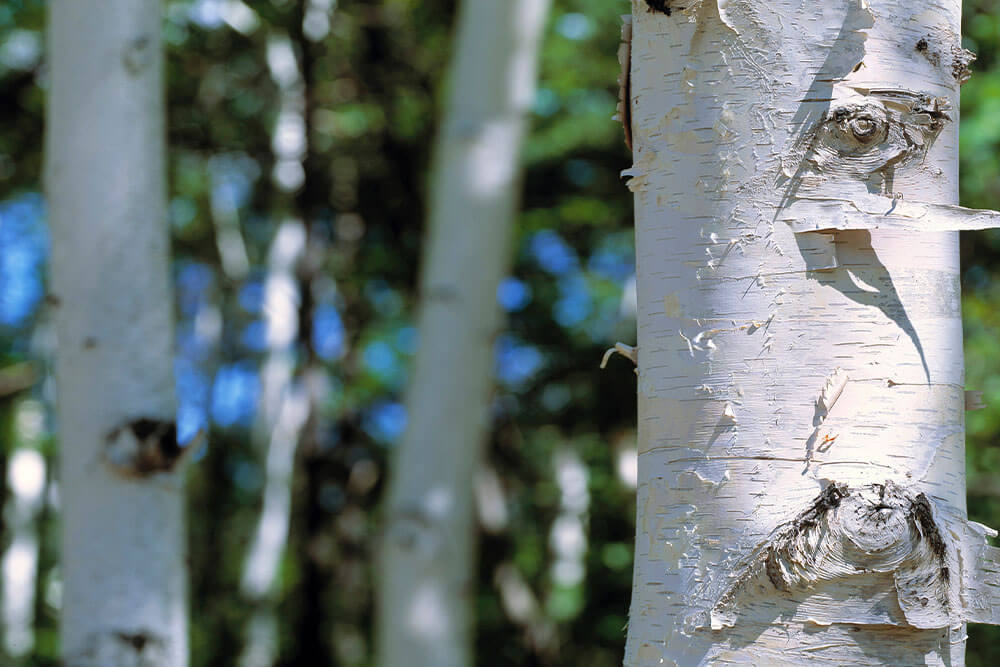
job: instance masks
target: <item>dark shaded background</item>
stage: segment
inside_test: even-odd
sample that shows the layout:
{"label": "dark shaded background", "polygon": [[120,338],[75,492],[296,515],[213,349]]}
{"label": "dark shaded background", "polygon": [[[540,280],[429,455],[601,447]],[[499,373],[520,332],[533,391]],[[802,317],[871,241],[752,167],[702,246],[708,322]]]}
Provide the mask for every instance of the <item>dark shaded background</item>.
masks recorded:
{"label": "dark shaded background", "polygon": [[[170,198],[177,308],[179,423],[182,433],[210,427],[210,447],[196,454],[190,475],[193,666],[234,665],[255,604],[240,593],[241,571],[261,505],[264,453],[251,434],[258,415],[261,363],[267,347],[261,305],[268,250],[279,222],[291,216],[308,220],[311,242],[323,250],[311,270],[297,276],[303,294],[296,351],[298,369],[320,369],[327,382],[321,409],[308,424],[294,470],[292,525],[277,592],[281,665],[371,665],[373,557],[387,459],[406,422],[400,399],[416,341],[411,321],[431,140],[436,129],[455,6],[451,0],[271,0],[174,0],[167,2]],[[604,373],[596,368],[604,350],[616,341],[634,342],[634,316],[625,297],[634,270],[631,201],[617,174],[631,162],[614,121],[620,14],[629,10],[626,1],[556,0],[542,58],[541,82],[524,157],[526,171],[515,266],[497,295],[509,316],[509,329],[497,342],[495,420],[481,492],[481,557],[478,595],[477,665],[563,665],[607,667],[621,664],[629,597],[633,530],[635,386],[629,363],[617,358]],[[57,548],[58,499],[51,472],[55,448],[50,367],[52,336],[44,301],[47,245],[40,179],[44,85],[43,1],[6,0],[0,4],[0,352],[0,410],[4,572],[25,573],[32,633],[14,643],[6,627],[3,664],[56,665],[59,592]],[[969,389],[982,389],[991,408],[968,414],[970,513],[977,521],[1000,527],[1000,372],[1000,231],[963,236],[963,281]],[[966,0],[966,46],[979,54],[975,75],[962,92],[962,204],[1000,209],[1000,71],[997,67],[1000,1]],[[298,129],[280,129],[281,94],[267,63],[289,47],[299,63],[306,104]],[[1000,632],[991,628],[971,627],[969,665],[1000,665]],[[249,262],[245,273],[224,269],[219,250],[226,224],[239,232]],[[10,558],[18,534],[36,535],[37,577]],[[17,484],[45,484],[44,502],[19,507]],[[307,140],[291,172],[277,163],[295,137]]]}

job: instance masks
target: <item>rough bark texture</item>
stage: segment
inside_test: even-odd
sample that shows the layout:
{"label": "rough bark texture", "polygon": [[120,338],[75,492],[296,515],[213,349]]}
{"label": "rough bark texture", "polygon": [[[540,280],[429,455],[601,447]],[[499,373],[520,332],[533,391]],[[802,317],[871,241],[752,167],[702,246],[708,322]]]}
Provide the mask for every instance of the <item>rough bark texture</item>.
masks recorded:
{"label": "rough bark texture", "polygon": [[627,665],[764,664],[962,664],[965,620],[993,620],[988,530],[966,521],[964,465],[964,388],[957,229],[996,225],[996,214],[957,208],[957,94],[971,57],[959,47],[960,1],[840,0],[835,2],[698,0],[680,3],[633,0],[628,98],[634,155],[629,186],[635,193],[638,289],[639,465],[637,545],[626,661]]}
{"label": "rough bark texture", "polygon": [[379,570],[378,661],[382,666],[455,667],[470,665],[473,579],[473,478],[489,423],[494,339],[501,321],[495,293],[507,264],[517,190],[518,156],[525,125],[525,114],[533,100],[538,46],[549,0],[469,0],[461,5],[446,116],[438,139],[428,238],[421,281],[420,344],[407,397],[408,428],[393,463]]}
{"label": "rough bark texture", "polygon": [[156,0],[54,0],[49,6],[49,97],[46,145],[46,182],[52,233],[52,298],[59,344],[56,359],[60,437],[60,493],[62,513],[62,657],[68,666],[186,665],[186,579],[181,471],[174,419],[172,305],[168,268],[169,246],[165,215],[163,64],[160,43],[161,6]]}

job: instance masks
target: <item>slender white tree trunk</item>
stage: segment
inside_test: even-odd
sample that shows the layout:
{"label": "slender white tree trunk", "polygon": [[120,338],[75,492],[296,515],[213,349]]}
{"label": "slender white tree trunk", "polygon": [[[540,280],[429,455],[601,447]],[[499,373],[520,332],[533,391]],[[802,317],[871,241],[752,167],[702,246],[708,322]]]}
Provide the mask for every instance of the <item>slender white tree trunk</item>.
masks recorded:
{"label": "slender white tree trunk", "polygon": [[461,4],[446,113],[437,142],[428,235],[421,276],[420,344],[406,400],[409,425],[393,461],[379,571],[378,612],[378,663],[383,666],[456,667],[470,665],[474,565],[473,489],[475,472],[489,424],[494,339],[501,322],[495,292],[507,266],[519,174],[518,155],[525,127],[525,115],[533,100],[537,55],[549,0],[467,0]]}
{"label": "slender white tree trunk", "polygon": [[169,243],[165,215],[163,62],[160,35],[161,7],[157,0],[53,0],[49,6],[49,97],[46,145],[46,182],[52,229],[52,296],[58,340],[56,371],[61,448],[59,472],[62,513],[62,595],[61,653],[68,666],[187,665],[183,474],[176,469],[180,455],[174,422],[172,297],[169,285]]}
{"label": "slender white tree trunk", "polygon": [[259,451],[265,454],[263,503],[244,566],[240,592],[255,606],[253,617],[246,630],[245,645],[239,663],[243,667],[265,667],[274,664],[278,651],[278,621],[275,600],[279,592],[276,588],[281,562],[287,546],[291,518],[294,463],[302,429],[308,417],[310,407],[306,389],[294,381],[294,347],[297,337],[298,309],[301,297],[293,271],[304,249],[306,233],[300,220],[287,220],[280,226],[271,247],[269,259],[269,271],[264,290],[264,310],[269,351],[262,370],[263,397],[259,411]]}
{"label": "slender white tree trunk", "polygon": [[995,621],[995,550],[984,546],[986,528],[967,522],[965,504],[963,371],[957,229],[995,226],[997,215],[953,207],[957,194],[958,91],[971,56],[959,47],[960,2],[865,1],[633,0],[630,96],[634,159],[629,186],[635,193],[638,296],[639,488],[634,583],[625,663],[631,665],[762,664],[962,664],[965,621]]}

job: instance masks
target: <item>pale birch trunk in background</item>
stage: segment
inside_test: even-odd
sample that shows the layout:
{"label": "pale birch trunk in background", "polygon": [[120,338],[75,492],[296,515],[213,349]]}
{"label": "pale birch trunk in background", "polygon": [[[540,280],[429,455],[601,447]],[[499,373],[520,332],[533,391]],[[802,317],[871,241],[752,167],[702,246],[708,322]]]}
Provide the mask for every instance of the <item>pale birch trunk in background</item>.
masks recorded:
{"label": "pale birch trunk in background", "polygon": [[923,3],[894,0],[801,1],[697,0],[681,3],[633,0],[630,99],[635,160],[629,185],[635,194],[638,295],[639,489],[634,579],[626,665],[768,664],[962,664],[965,621],[996,622],[995,550],[984,546],[985,528],[967,522],[965,503],[963,364],[957,229],[996,226],[997,215],[951,207],[957,196],[958,95],[971,56],[960,48],[960,0]]}
{"label": "pale birch trunk in background", "polygon": [[157,0],[54,0],[48,7],[49,102],[47,110],[46,183],[52,234],[52,298],[58,343],[56,362],[62,520],[62,580],[61,655],[69,666],[187,665],[183,473],[175,468],[181,454],[176,442],[173,372],[173,309],[169,279],[169,243],[165,207],[163,62],[160,35],[161,7]]}
{"label": "pale birch trunk in background", "polygon": [[378,573],[378,663],[384,667],[459,667],[472,664],[471,641],[475,569],[474,564],[473,486],[476,468],[489,426],[493,370],[493,345],[501,320],[495,292],[506,269],[518,191],[519,151],[535,87],[537,55],[549,4],[548,0],[465,0],[460,8],[445,119],[437,140],[428,231],[421,275],[421,304],[418,325],[420,343],[406,401],[409,424],[393,459]]}
{"label": "pale birch trunk in background", "polygon": [[[303,220],[293,218],[281,222],[269,251],[263,306],[268,351],[261,370],[261,397],[253,435],[256,449],[264,460],[264,486],[262,507],[244,565],[240,593],[255,607],[244,634],[244,647],[238,662],[241,667],[266,667],[275,663],[279,647],[276,601],[280,596],[277,583],[281,564],[287,546],[291,521],[294,466],[302,430],[310,414],[309,395],[297,377],[296,344],[301,333],[298,329],[303,298],[296,272],[306,250],[307,230]],[[306,134],[305,81],[291,41],[287,35],[276,34],[269,37],[267,61],[272,80],[280,92],[280,102],[272,141],[276,166],[271,176],[275,186],[286,191],[302,186],[303,161],[309,145]]]}
{"label": "pale birch trunk in background", "polygon": [[295,381],[295,342],[297,338],[298,309],[301,297],[293,271],[304,249],[306,233],[300,220],[287,220],[280,225],[270,249],[262,310],[265,314],[268,350],[262,369],[262,398],[255,433],[261,441],[256,444],[265,461],[263,503],[243,569],[241,593],[255,608],[246,632],[244,649],[239,661],[240,667],[266,667],[274,664],[279,645],[277,613],[275,599],[279,593],[276,586],[282,560],[287,547],[292,507],[292,487],[295,457],[302,428],[308,417],[310,406],[305,388]]}

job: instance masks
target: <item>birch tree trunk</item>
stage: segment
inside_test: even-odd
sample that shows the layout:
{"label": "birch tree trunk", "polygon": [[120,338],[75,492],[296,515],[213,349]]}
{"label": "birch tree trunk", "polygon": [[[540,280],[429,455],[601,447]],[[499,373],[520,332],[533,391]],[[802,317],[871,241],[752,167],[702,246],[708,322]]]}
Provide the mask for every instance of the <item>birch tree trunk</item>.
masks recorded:
{"label": "birch tree trunk", "polygon": [[473,484],[476,469],[489,424],[494,339],[501,322],[495,292],[507,266],[518,182],[520,146],[535,87],[537,54],[549,4],[548,0],[467,0],[461,4],[446,113],[437,141],[427,243],[421,275],[421,307],[418,323],[420,342],[407,396],[408,428],[393,461],[379,571],[377,661],[382,666],[455,667],[471,665],[471,629],[474,568]]}
{"label": "birch tree trunk", "polygon": [[764,664],[963,664],[965,621],[996,622],[995,549],[984,545],[989,529],[967,521],[965,501],[963,368],[957,230],[996,226],[997,214],[957,208],[958,95],[972,56],[960,47],[960,2],[865,1],[633,0],[629,106],[635,159],[628,187],[635,193],[638,294],[639,489],[634,580],[625,664],[629,665]]}
{"label": "birch tree trunk", "polygon": [[69,666],[187,665],[183,484],[174,420],[172,299],[169,284],[169,244],[165,216],[163,63],[160,38],[161,4],[155,0],[53,0],[48,10],[49,102],[47,111],[46,182],[52,233],[52,296],[58,340],[56,373],[61,441],[59,486],[62,511],[62,588],[61,654]]}

